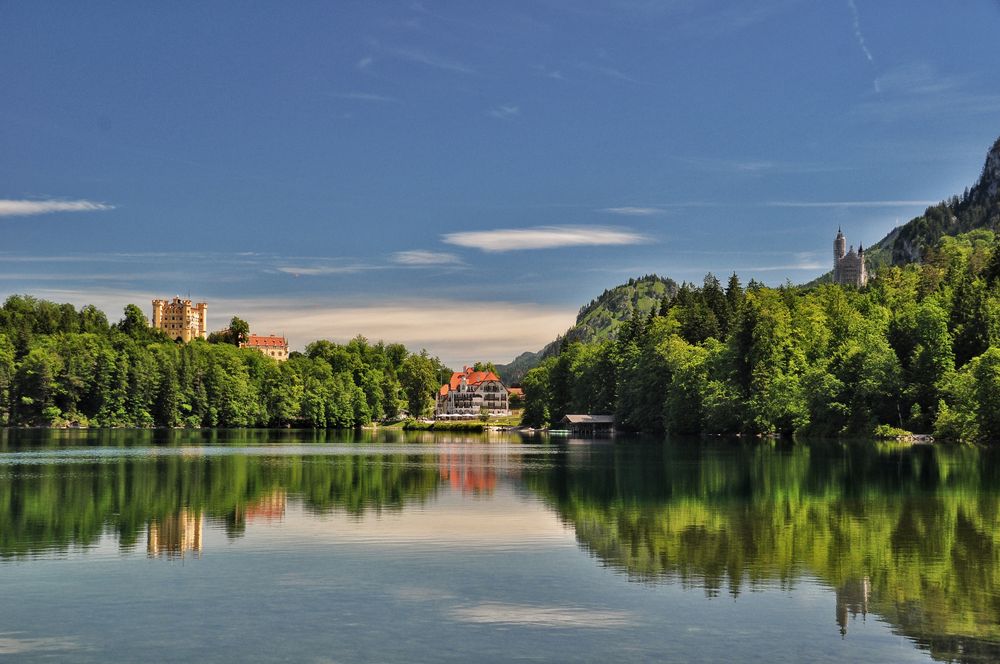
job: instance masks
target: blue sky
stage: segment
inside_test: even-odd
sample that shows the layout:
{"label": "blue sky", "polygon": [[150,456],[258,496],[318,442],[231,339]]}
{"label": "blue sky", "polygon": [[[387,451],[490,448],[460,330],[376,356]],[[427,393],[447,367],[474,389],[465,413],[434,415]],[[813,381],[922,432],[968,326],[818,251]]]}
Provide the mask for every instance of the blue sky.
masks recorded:
{"label": "blue sky", "polygon": [[920,3],[884,0],[621,1],[424,2],[0,3],[0,296],[21,291],[75,304],[96,303],[117,319],[124,304],[180,294],[209,301],[213,328],[239,313],[260,333],[285,332],[297,348],[313,338],[345,339],[358,333],[426,348],[455,365],[479,359],[506,361],[519,351],[537,349],[571,324],[577,308],[606,288],[648,272],[699,282],[706,271],[775,283],[805,281],[827,270],[836,226],[842,225],[851,243],[876,241],[894,226],[973,182],[1000,127],[1000,2]]}

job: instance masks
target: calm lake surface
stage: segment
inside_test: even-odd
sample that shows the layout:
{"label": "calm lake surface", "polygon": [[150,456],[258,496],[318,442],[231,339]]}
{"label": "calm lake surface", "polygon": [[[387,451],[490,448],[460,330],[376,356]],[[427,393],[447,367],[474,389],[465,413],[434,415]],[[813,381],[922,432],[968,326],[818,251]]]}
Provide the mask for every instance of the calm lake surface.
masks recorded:
{"label": "calm lake surface", "polygon": [[273,661],[322,662],[568,660],[596,661],[999,661],[1000,651],[1000,454],[980,448],[801,442],[619,440],[612,442],[432,434],[228,431],[216,432],[96,432],[4,431],[0,433],[0,658],[31,661]]}

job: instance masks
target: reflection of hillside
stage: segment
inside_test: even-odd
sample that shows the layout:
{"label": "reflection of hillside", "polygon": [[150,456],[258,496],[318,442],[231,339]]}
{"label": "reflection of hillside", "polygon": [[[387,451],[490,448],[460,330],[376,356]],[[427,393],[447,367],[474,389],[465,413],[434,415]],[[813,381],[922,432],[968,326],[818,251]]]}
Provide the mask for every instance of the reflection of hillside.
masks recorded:
{"label": "reflection of hillside", "polygon": [[320,456],[184,455],[125,458],[114,463],[90,462],[61,462],[5,466],[0,484],[0,557],[20,556],[94,545],[107,530],[116,535],[121,548],[132,549],[146,533],[149,554],[179,555],[186,551],[199,551],[202,518],[222,524],[231,536],[240,536],[249,520],[282,518],[287,497],[295,497],[313,512],[340,510],[356,515],[400,508],[406,503],[423,501],[434,494],[440,484],[435,459],[398,454]]}
{"label": "reflection of hillside", "polygon": [[566,461],[525,479],[552,503],[564,521],[574,526],[579,542],[605,563],[641,580],[675,579],[713,595],[724,590],[736,596],[744,589],[773,584],[787,586],[804,576],[816,577],[837,591],[835,628],[847,630],[850,614],[877,613],[937,657],[974,661],[1000,660],[1000,493],[994,480],[998,465],[995,453],[971,448],[914,448],[698,445],[663,447],[616,446],[574,450]]}

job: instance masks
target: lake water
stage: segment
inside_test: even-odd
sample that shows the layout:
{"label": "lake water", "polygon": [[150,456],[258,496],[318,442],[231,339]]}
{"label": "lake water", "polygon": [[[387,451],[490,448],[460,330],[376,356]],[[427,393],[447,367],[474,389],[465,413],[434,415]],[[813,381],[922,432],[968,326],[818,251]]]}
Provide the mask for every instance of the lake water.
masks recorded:
{"label": "lake water", "polygon": [[981,448],[802,442],[617,440],[612,442],[429,434],[229,431],[219,432],[92,432],[0,431],[0,657],[21,661],[279,661],[306,662],[464,661],[929,661],[999,661],[1000,655],[1000,454]]}

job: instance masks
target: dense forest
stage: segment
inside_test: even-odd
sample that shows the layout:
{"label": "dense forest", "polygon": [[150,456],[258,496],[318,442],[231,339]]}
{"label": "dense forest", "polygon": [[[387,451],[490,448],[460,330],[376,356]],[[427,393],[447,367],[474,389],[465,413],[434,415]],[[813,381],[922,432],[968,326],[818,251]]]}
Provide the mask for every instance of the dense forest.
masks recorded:
{"label": "dense forest", "polygon": [[432,394],[451,371],[425,352],[413,354],[400,344],[370,343],[361,336],[343,345],[323,340],[310,343],[303,353],[294,353],[288,361],[279,363],[254,350],[237,347],[247,328],[237,317],[226,332],[187,344],[177,344],[150,326],[140,308],[128,304],[120,321],[110,325],[104,313],[90,305],[78,309],[25,296],[10,296],[0,310],[0,424],[23,426],[78,425],[109,427],[287,426],[345,428],[399,418],[403,411],[422,416],[433,406]]}
{"label": "dense forest", "polygon": [[557,422],[567,413],[614,413],[622,429],[689,434],[749,432],[871,435],[878,425],[963,440],[1000,439],[1000,245],[991,231],[979,230],[956,237],[944,236],[925,251],[922,263],[882,268],[868,286],[860,290],[833,285],[769,288],[751,281],[744,289],[735,273],[725,287],[711,274],[700,288],[685,283],[674,298],[665,298],[656,313],[634,317],[611,339],[589,343],[563,341],[560,352],[526,374],[524,424],[536,426]]}

